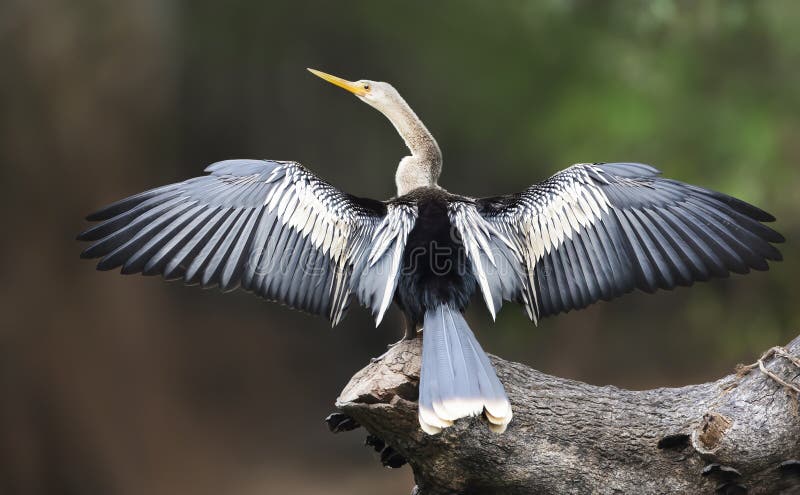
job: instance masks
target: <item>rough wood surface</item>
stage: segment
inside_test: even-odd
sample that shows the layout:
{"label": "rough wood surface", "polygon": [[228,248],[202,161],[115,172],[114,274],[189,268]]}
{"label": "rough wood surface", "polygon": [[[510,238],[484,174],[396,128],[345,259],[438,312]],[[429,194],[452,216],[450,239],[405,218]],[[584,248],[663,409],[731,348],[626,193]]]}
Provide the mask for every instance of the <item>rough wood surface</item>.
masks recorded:
{"label": "rough wood surface", "polygon": [[800,336],[786,346],[787,355],[770,351],[763,356],[763,370],[756,366],[746,367],[717,381],[678,388],[631,391],[609,386],[599,387],[544,374],[526,366],[491,357],[514,408],[514,417],[505,434],[490,433],[482,418],[464,419],[435,437],[424,434],[418,426],[416,402],[421,350],[419,339],[399,343],[380,360],[359,371],[346,386],[335,404],[343,414],[332,420],[332,428],[341,431],[361,425],[371,433],[368,442],[381,452],[383,462],[396,467],[406,461],[412,467],[417,485],[412,491],[421,495],[451,494],[676,493],[800,493],[800,419],[796,393],[785,385],[800,386]]}

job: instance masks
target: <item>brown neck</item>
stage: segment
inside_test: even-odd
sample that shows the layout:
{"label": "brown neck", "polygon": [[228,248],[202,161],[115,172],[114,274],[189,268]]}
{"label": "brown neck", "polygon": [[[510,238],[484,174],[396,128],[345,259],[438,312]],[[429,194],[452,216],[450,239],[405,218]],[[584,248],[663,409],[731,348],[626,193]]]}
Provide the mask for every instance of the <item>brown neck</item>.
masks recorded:
{"label": "brown neck", "polygon": [[409,106],[403,100],[402,104],[385,113],[405,142],[412,155],[402,159],[397,170],[396,179],[398,195],[402,195],[418,187],[438,187],[437,183],[442,167],[442,156],[439,146],[430,132]]}

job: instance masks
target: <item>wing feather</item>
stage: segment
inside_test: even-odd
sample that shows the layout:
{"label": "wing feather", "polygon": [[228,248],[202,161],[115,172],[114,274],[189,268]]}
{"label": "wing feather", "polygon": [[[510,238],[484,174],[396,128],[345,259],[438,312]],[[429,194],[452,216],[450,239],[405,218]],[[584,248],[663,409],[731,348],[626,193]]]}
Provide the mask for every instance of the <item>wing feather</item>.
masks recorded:
{"label": "wing feather", "polygon": [[[354,292],[381,317],[392,298],[406,238],[416,219],[416,209],[409,205],[398,205],[359,198],[344,193],[318,178],[297,163],[254,160],[228,160],[206,167],[207,175],[150,190],[114,203],[86,218],[99,223],[80,235],[79,240],[94,241],[81,255],[87,258],[101,258],[97,268],[107,270],[122,266],[122,273],[160,274],[169,279],[181,278],[188,284],[198,283],[204,287],[219,286],[224,292],[239,287],[295,308],[326,316],[335,324],[342,318]],[[373,281],[372,287],[366,289],[354,273]],[[385,272],[373,273],[373,266],[380,263]],[[380,290],[380,299],[372,292]]]}
{"label": "wing feather", "polygon": [[493,313],[500,307],[497,299],[522,301],[533,319],[586,306],[601,299],[608,300],[635,289],[651,292],[738,273],[768,269],[768,262],[781,260],[781,253],[773,244],[783,242],[783,237],[763,223],[775,220],[770,214],[745,202],[717,192],[661,177],[658,170],[648,165],[632,163],[577,164],[519,194],[474,200],[472,209],[480,214],[480,220],[459,227],[473,232],[485,230],[487,225],[509,242],[494,244],[495,250],[502,249],[522,273],[492,273],[498,268],[476,262],[476,253],[467,251],[473,264],[482,267],[486,279],[500,278],[515,284],[506,294],[489,284],[480,284],[485,300],[494,304]]}

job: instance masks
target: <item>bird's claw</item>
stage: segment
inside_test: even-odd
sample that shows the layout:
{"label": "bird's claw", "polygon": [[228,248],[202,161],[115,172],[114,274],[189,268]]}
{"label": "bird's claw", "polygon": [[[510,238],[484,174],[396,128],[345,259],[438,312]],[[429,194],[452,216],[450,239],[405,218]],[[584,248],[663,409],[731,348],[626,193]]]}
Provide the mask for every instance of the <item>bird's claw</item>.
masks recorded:
{"label": "bird's claw", "polygon": [[387,345],[387,351],[381,354],[380,356],[371,358],[369,363],[375,363],[381,361],[391,350],[391,349],[408,339],[406,339],[405,337],[400,340],[394,343]]}

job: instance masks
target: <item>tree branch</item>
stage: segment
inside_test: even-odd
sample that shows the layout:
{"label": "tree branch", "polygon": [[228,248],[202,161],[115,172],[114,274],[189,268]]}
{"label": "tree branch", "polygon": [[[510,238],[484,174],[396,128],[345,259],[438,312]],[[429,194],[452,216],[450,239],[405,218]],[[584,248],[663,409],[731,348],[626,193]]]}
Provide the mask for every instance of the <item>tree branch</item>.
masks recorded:
{"label": "tree branch", "polygon": [[380,451],[385,465],[398,466],[407,461],[413,469],[419,495],[462,493],[490,494],[633,493],[800,493],[800,418],[796,393],[792,388],[800,385],[800,336],[784,348],[769,349],[759,361],[717,381],[679,388],[631,391],[609,386],[599,387],[543,374],[524,365],[491,357],[514,408],[514,417],[505,434],[490,433],[483,418],[463,419],[434,437],[422,433],[417,422],[417,400],[421,347],[419,339],[399,343],[381,359],[356,373],[335,402],[341,413],[328,418],[333,431],[343,431],[362,425],[369,431],[368,443]]}

